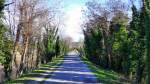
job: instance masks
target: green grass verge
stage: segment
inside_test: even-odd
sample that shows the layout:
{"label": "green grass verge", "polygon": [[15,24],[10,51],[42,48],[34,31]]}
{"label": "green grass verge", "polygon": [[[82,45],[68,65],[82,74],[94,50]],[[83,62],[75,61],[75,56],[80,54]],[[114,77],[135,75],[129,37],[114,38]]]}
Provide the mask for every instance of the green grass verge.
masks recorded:
{"label": "green grass verge", "polygon": [[48,63],[49,64],[42,64],[39,68],[39,69],[34,70],[30,73],[26,74],[24,74],[19,78],[15,80],[7,81],[3,84],[27,84],[29,82],[35,82],[33,81],[37,82],[41,82],[40,83],[44,82],[44,80],[45,80],[53,74],[51,73],[55,71],[58,66],[59,68],[59,65],[63,62],[64,56],[59,56],[61,57],[53,58],[53,61]]}
{"label": "green grass verge", "polygon": [[96,76],[99,82],[105,84],[130,84],[129,81],[128,81],[125,79],[124,78],[122,75],[110,70],[106,70],[102,68],[98,67],[97,67],[92,63],[85,57],[82,57],[82,60],[87,64],[90,69]]}

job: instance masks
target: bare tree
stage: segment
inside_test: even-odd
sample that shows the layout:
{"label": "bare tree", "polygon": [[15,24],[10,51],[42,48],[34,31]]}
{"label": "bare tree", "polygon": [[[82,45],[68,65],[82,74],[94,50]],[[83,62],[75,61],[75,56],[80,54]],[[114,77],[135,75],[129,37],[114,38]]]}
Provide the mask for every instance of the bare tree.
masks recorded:
{"label": "bare tree", "polygon": [[[14,79],[24,72],[25,71],[29,71],[27,70],[37,67],[34,65],[37,65],[37,61],[39,57],[37,57],[38,55],[37,49],[39,41],[43,40],[44,35],[43,37],[45,31],[44,26],[54,21],[55,16],[56,12],[54,8],[50,8],[47,6],[45,6],[45,2],[42,0],[11,0],[9,1],[15,2],[13,6],[11,6],[10,10],[14,12],[10,13],[14,16],[11,20],[11,16],[9,19],[10,27],[11,31],[14,31],[14,38],[15,36],[14,45],[12,58],[11,67],[12,68],[11,75],[12,77],[10,78]],[[58,8],[57,7],[56,4],[54,7]],[[18,56],[18,52],[20,55],[22,56]],[[16,61],[19,60],[20,60],[20,62]],[[52,26],[51,24],[50,26]]]}

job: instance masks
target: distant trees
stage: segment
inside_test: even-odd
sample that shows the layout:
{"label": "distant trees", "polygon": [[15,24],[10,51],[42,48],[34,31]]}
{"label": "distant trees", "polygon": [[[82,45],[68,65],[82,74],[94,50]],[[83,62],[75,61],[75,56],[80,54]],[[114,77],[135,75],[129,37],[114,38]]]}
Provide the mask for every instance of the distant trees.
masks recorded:
{"label": "distant trees", "polygon": [[[132,18],[129,18],[127,14],[128,14],[128,5],[123,2],[119,0],[114,0],[116,1],[109,1],[106,6],[101,5],[99,2],[88,2],[87,7],[88,9],[86,14],[87,14],[88,19],[85,25],[84,34],[85,38],[84,45],[85,56],[91,61],[97,65],[108,69],[112,69],[116,71],[124,74],[126,78],[130,78],[133,83],[138,84],[145,84],[145,81],[147,78],[147,82],[146,84],[149,84],[149,70],[150,72],[149,61],[149,50],[149,30],[149,8],[149,1],[147,0],[143,0],[143,7],[141,7],[139,11],[133,3],[132,6]],[[145,60],[145,56],[146,54],[146,58]]]}

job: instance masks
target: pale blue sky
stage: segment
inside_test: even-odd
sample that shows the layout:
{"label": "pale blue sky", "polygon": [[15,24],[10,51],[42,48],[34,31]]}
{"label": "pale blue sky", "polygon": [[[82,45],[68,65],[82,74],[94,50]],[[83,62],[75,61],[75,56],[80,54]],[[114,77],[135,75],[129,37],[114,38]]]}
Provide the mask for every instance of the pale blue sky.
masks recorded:
{"label": "pale blue sky", "polygon": [[85,7],[85,2],[86,4],[87,0],[62,0],[62,4],[64,8],[63,9],[65,16],[64,23],[65,25],[63,29],[64,31],[62,32],[66,32],[63,34],[65,34],[64,36],[68,37],[68,36],[72,38],[74,42],[75,41],[81,41],[79,40],[84,38],[82,33],[81,24],[83,23],[82,12],[82,11]]}
{"label": "pale blue sky", "polygon": [[88,1],[86,0],[62,0],[63,2],[66,6],[71,5],[77,5],[75,4],[79,5],[83,5]]}

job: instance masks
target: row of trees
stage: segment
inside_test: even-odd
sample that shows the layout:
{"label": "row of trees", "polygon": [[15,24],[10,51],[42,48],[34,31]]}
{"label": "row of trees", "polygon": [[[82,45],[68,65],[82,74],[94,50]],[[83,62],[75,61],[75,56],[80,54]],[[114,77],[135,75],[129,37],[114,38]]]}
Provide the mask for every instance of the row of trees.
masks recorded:
{"label": "row of trees", "polygon": [[129,5],[122,1],[118,0],[113,0],[115,1],[108,0],[108,2],[106,6],[102,5],[98,2],[94,1],[90,2],[87,3],[87,7],[88,9],[86,13],[88,19],[85,24],[84,34],[85,38],[84,45],[85,56],[93,63],[106,69],[111,69],[124,74],[126,78],[131,79],[132,83],[139,84],[150,84],[150,49],[150,31],[149,26],[150,28],[149,22],[150,24],[150,18],[149,14],[150,6],[149,7],[150,1],[148,0],[143,0],[139,2],[143,3],[141,8],[137,9],[133,2],[134,1],[131,1],[132,5],[131,9],[132,11],[132,17],[129,17],[128,15],[130,7]]}
{"label": "row of trees", "polygon": [[46,63],[51,61],[53,57],[59,56],[64,54],[68,51],[68,46],[67,41],[59,37],[58,32],[59,28],[58,30],[59,24],[54,20],[59,18],[55,18],[57,9],[51,8],[43,4],[47,1],[39,0],[9,0],[9,2],[14,2],[14,3],[6,7],[6,11],[5,12],[6,16],[4,16],[4,11],[3,13],[5,0],[1,0],[0,3],[0,31],[0,64],[5,67],[4,68],[5,76],[7,79],[14,79],[18,77],[24,73],[25,72],[30,71],[37,68],[41,63]]}

